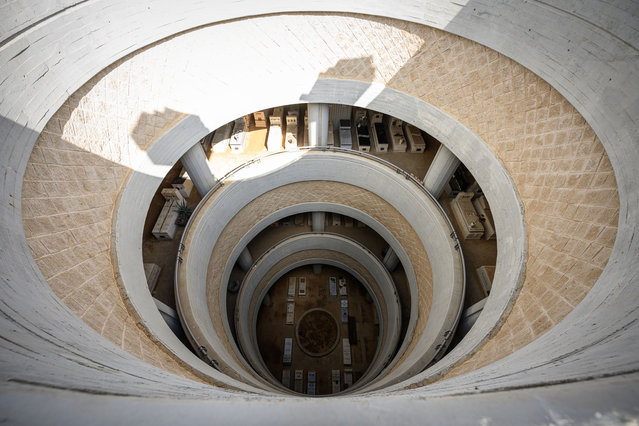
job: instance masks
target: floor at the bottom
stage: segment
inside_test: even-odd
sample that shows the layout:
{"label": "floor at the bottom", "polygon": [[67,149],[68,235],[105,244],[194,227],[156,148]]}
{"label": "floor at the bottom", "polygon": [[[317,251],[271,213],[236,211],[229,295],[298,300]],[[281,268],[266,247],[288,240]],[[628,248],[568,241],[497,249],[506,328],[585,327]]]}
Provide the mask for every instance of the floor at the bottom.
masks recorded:
{"label": "floor at the bottom", "polygon": [[[316,395],[325,395],[333,393],[332,378],[332,370],[340,370],[340,390],[346,389],[347,375],[351,372],[354,384],[363,375],[373,359],[377,348],[378,325],[376,319],[375,308],[370,298],[366,297],[367,291],[358,281],[349,274],[335,267],[324,265],[320,274],[314,274],[311,265],[301,267],[287,273],[276,282],[269,292],[269,302],[260,308],[257,324],[258,345],[265,364],[275,379],[281,383],[283,370],[290,370],[290,389],[306,393],[308,389],[308,371],[315,372],[316,380]],[[338,325],[337,344],[331,352],[323,356],[311,356],[303,351],[296,336],[296,329],[300,319],[307,311],[317,308],[323,309],[333,317]],[[356,336],[351,335],[351,365],[345,366],[343,352],[343,339],[349,339],[349,325],[341,321],[340,314],[341,300],[348,300],[348,315],[354,318]],[[346,296],[331,296],[329,286],[329,277],[346,278]],[[288,297],[289,277],[306,278],[306,295],[300,296],[298,283],[294,297]],[[292,338],[292,349],[290,366],[283,363],[285,338]],[[287,303],[294,302],[294,317],[293,324],[286,324]],[[295,370],[302,371],[302,382],[295,384]],[[323,330],[316,330],[321,334]]]}

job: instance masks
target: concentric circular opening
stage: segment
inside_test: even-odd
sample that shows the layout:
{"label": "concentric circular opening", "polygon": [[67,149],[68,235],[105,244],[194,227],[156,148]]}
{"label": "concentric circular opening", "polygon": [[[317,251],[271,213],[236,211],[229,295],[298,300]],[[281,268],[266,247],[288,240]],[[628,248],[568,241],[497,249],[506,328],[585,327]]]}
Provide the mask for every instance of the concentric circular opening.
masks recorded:
{"label": "concentric circular opening", "polygon": [[331,384],[333,372],[347,370],[350,377],[347,382],[341,381],[337,392],[343,391],[363,378],[374,363],[380,347],[380,314],[368,290],[351,274],[345,270],[330,264],[322,264],[321,272],[313,269],[317,266],[308,264],[293,269],[281,277],[271,286],[260,307],[255,330],[260,357],[258,363],[263,365],[274,381],[297,392],[305,393],[307,389],[297,387],[294,378],[289,381],[287,377],[301,371],[312,371],[315,377],[315,395],[335,394],[336,390]]}
{"label": "concentric circular opening", "polygon": [[[259,386],[267,382],[276,388],[295,389],[291,379],[287,384],[284,373],[295,374],[297,370],[284,361],[283,352],[291,336],[294,348],[306,356],[317,359],[327,352],[343,353],[338,339],[348,336],[342,325],[341,335],[329,343],[302,328],[302,335],[296,334],[297,318],[289,336],[273,336],[267,344],[260,343],[258,313],[263,305],[274,301],[267,293],[273,283],[294,266],[322,264],[326,253],[317,252],[305,261],[300,257],[307,248],[293,244],[260,263],[260,259],[280,244],[273,237],[283,229],[292,232],[284,240],[308,233],[321,245],[314,250],[333,250],[325,246],[332,232],[339,238],[350,238],[362,246],[367,272],[376,261],[384,272],[362,280],[366,287],[384,274],[391,284],[373,289],[368,298],[378,310],[379,332],[368,371],[363,371],[357,386],[373,389],[410,377],[445,355],[462,308],[465,273],[458,228],[451,223],[450,188],[442,207],[415,176],[421,175],[438,150],[439,142],[431,140],[430,152],[382,151],[378,141],[377,147],[371,145],[371,151],[328,147],[282,149],[241,164],[216,182],[198,205],[181,241],[176,268],[177,309],[198,355],[225,373]],[[201,143],[213,162],[227,158],[237,162],[232,145],[219,152],[216,132],[213,138],[207,137]],[[451,182],[482,191],[463,166]],[[379,112],[367,111],[371,117],[405,131]],[[252,136],[247,136],[245,149],[258,152]],[[246,280],[258,264],[260,273],[253,273],[249,292],[244,291]],[[269,151],[270,130],[264,133],[263,148]],[[399,309],[379,309],[383,303],[397,303]],[[342,375],[352,367],[342,361],[339,366]],[[297,306],[297,314],[319,306]],[[266,367],[274,353],[278,368]],[[360,232],[377,237],[360,239],[356,234]],[[288,303],[283,303],[280,313],[284,319]],[[235,294],[233,282],[243,283]],[[316,340],[316,348],[302,341]],[[366,134],[354,133],[356,142]],[[334,258],[335,266],[344,267],[339,259]],[[315,371],[310,364],[302,370]],[[362,271],[354,274],[362,278]]]}

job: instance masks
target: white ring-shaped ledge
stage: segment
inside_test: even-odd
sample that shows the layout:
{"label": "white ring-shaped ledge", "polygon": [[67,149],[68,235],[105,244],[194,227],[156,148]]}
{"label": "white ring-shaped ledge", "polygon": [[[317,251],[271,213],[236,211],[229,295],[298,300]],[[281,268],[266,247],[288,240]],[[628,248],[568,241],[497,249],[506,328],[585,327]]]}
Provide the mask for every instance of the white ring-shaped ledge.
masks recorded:
{"label": "white ring-shaped ledge", "polygon": [[[278,210],[265,217],[250,229],[242,238],[232,251],[226,262],[226,266],[223,274],[222,283],[228,284],[232,270],[243,248],[265,228],[280,219],[300,213],[319,211],[335,213],[351,217],[367,225],[381,236],[395,252],[402,263],[407,279],[410,295],[410,316],[403,342],[397,353],[399,355],[388,365],[389,369],[404,351],[411,341],[417,320],[418,304],[417,305],[418,291],[415,273],[407,253],[395,236],[381,223],[364,212],[349,206],[340,204],[321,202],[309,202],[296,204]],[[222,319],[228,341],[236,355],[241,352],[232,337],[231,329],[227,322],[228,314],[226,310],[226,291],[221,291],[223,309]],[[202,210],[208,210],[208,200],[215,191],[211,191],[194,212],[193,216],[196,220]],[[176,293],[179,302],[179,286],[176,286]],[[187,229],[194,225],[192,221],[187,225]],[[188,232],[184,231],[183,243]],[[175,271],[181,268],[179,262]],[[180,282],[176,275],[176,285]],[[244,367],[251,369],[247,363]],[[190,327],[186,323],[184,327]],[[243,362],[243,358],[237,357]],[[229,178],[233,178],[233,174]]]}
{"label": "white ring-shaped ledge", "polygon": [[[208,264],[215,245],[225,227],[239,211],[260,195],[281,186],[304,181],[331,181],[357,186],[380,197],[396,209],[413,228],[429,259],[432,272],[433,296],[429,316],[417,342],[405,362],[411,362],[407,368],[421,370],[430,362],[454,330],[463,301],[464,285],[464,269],[462,255],[448,219],[437,202],[415,181],[392,165],[383,163],[374,157],[348,150],[338,152],[319,150],[305,150],[297,152],[281,152],[267,155],[235,171],[222,188],[212,192],[216,196],[204,201],[191,219],[190,225],[183,235],[184,250],[182,254],[183,263],[176,267],[176,292],[180,300],[188,302],[193,318],[198,318],[188,327],[198,330],[208,349],[222,365],[236,371],[240,367],[220,340],[224,338],[233,347],[233,341],[226,338],[228,330],[221,330],[217,333],[210,317],[206,297],[207,286],[212,279],[208,275]],[[220,291],[219,311],[225,310],[224,291]],[[238,245],[229,259],[234,262],[243,248]],[[213,280],[225,283],[217,273]]]}
{"label": "white ring-shaped ledge", "polygon": [[[412,339],[417,320],[418,298],[418,291],[415,273],[407,253],[395,236],[381,223],[364,212],[358,209],[340,204],[311,202],[295,204],[276,211],[258,222],[250,231],[245,234],[232,251],[223,274],[222,283],[228,283],[235,263],[244,247],[263,230],[273,223],[283,218],[302,213],[315,212],[335,213],[350,217],[363,223],[380,235],[397,255],[404,269],[407,280],[410,299],[410,304],[408,308],[410,312],[409,320],[403,342],[397,352],[398,356],[393,359],[389,367],[403,354]],[[225,328],[227,335],[231,335],[230,326],[225,321]],[[221,292],[224,302],[226,307],[226,292]],[[223,319],[229,318],[225,309]]]}
{"label": "white ring-shaped ledge", "polygon": [[[276,106],[303,102],[332,103],[356,106],[382,112],[414,125],[432,135],[455,154],[476,178],[490,204],[497,230],[498,257],[491,293],[481,315],[471,330],[457,346],[434,366],[414,377],[420,370],[411,368],[376,384],[376,390],[395,383],[398,389],[417,382],[440,376],[457,363],[465,359],[484,343],[502,323],[512,307],[523,281],[527,256],[527,235],[523,206],[512,179],[501,161],[482,138],[465,125],[443,111],[407,93],[379,85],[353,80],[319,78],[306,88],[296,84],[273,88],[262,88],[260,96],[244,96],[243,110],[224,115],[224,111],[213,111],[209,108],[198,111],[185,110],[198,115],[187,115],[148,146],[132,163],[132,171],[120,194],[113,217],[111,251],[116,275],[135,315],[151,336],[201,375],[237,388],[260,393],[261,390],[232,379],[207,366],[178,340],[160,315],[147,287],[142,258],[142,234],[149,205],[165,174],[185,152],[206,135],[236,117]],[[373,86],[378,86],[374,100],[362,97]]]}
{"label": "white ring-shaped ledge", "polygon": [[[276,281],[291,270],[303,265],[320,263],[336,266],[347,271],[362,283],[371,296],[380,320],[378,344],[375,356],[366,372],[358,382],[364,384],[377,375],[388,362],[396,350],[401,330],[401,309],[392,277],[379,258],[358,242],[344,236],[328,233],[303,233],[286,238],[271,248],[258,259],[246,274],[239,293],[236,305],[236,333],[238,342],[249,362],[264,377],[271,376],[263,361],[257,346],[257,312],[266,294]],[[325,250],[338,253],[347,257],[359,265],[373,277],[375,281],[367,280],[345,260],[340,262],[333,260],[314,257],[300,261],[295,260],[273,272],[273,267],[294,254],[310,250]],[[268,281],[264,282],[264,278],[268,273]],[[275,385],[280,383],[274,378]]]}

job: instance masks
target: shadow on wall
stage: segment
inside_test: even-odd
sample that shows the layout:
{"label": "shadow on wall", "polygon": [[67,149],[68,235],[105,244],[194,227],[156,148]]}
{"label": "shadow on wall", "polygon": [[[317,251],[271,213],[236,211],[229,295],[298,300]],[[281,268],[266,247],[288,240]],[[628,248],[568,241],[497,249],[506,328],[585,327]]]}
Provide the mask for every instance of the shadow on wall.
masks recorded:
{"label": "shadow on wall", "polygon": [[372,82],[375,78],[376,74],[376,69],[374,65],[372,56],[363,56],[365,57],[340,59],[334,66],[319,74],[317,79],[326,78],[333,78],[350,79],[368,82]]}
{"label": "shadow on wall", "polygon": [[[121,189],[130,169],[105,157],[118,156],[128,160],[116,142],[119,138],[107,139],[96,147],[81,134],[72,132],[78,125],[71,116],[65,120],[52,120],[40,134],[31,153],[22,185],[22,222],[28,246],[39,269],[55,294],[79,317],[94,330],[117,346],[145,362],[190,378],[194,378],[177,365],[176,361],[159,346],[151,341],[128,311],[119,287],[114,278],[110,249],[112,220],[112,213]],[[145,114],[136,122],[135,129],[130,136],[140,148],[145,146],[167,127],[171,126],[180,112],[166,110],[156,114]],[[76,337],[95,345],[96,338],[81,331],[83,327],[76,327],[73,339],[64,345],[78,348]],[[76,143],[70,143],[64,135],[68,125]],[[2,119],[2,128],[11,126],[7,119]],[[67,318],[61,327],[66,329],[71,321]],[[94,148],[101,153],[91,152],[81,146]],[[40,383],[42,379],[28,378],[31,382]],[[28,375],[27,371],[16,372],[18,376]],[[77,385],[70,381],[68,387],[72,389]],[[24,277],[13,282],[25,282]],[[115,126],[127,124],[115,122]],[[60,379],[53,377],[53,383]],[[41,327],[47,329],[51,324]]]}
{"label": "shadow on wall", "polygon": [[[350,79],[369,83],[373,82],[376,76],[376,68],[374,64],[372,55],[356,58],[340,59],[334,66],[319,74],[315,84],[308,94],[302,94],[299,100],[310,102],[322,102],[323,94],[326,89],[322,85],[320,80],[325,79]],[[344,93],[342,103],[346,105],[353,105],[365,97],[371,85],[368,85],[365,90],[361,90],[358,94]],[[331,103],[335,102],[333,98],[330,98]]]}
{"label": "shadow on wall", "polygon": [[168,128],[172,127],[176,121],[184,116],[184,114],[166,107],[163,111],[156,111],[152,113],[144,112],[140,114],[136,123],[130,133],[130,136],[141,150],[146,151],[150,144]]}
{"label": "shadow on wall", "polygon": [[[118,186],[114,183],[123,177],[125,168],[80,148],[50,133],[39,135],[29,128],[4,117],[0,117],[0,130],[12,140],[33,141],[41,139],[31,151],[32,165],[15,158],[21,152],[12,144],[2,144],[2,200],[3,224],[0,228],[1,301],[0,312],[2,375],[7,382],[101,393],[115,385],[110,391],[124,394],[130,390],[130,383],[140,381],[139,371],[146,371],[157,380],[166,380],[174,376],[151,366],[166,362],[166,367],[175,366],[175,362],[157,350],[152,342],[147,341],[134,322],[120,320],[128,316],[116,287],[109,282],[113,277],[106,253],[107,242],[101,235],[109,225],[113,198],[108,192]],[[102,334],[121,348],[135,352],[135,345],[141,362],[115,347],[100,336],[101,326],[95,321],[79,321],[78,316],[88,318],[89,312],[113,329]],[[26,165],[24,180],[21,171],[13,168],[22,163]],[[79,359],[77,354],[101,354],[114,356],[83,356]],[[113,377],[114,370],[118,372],[120,389]],[[44,277],[54,283],[56,296]],[[142,356],[140,348],[143,343],[148,351]],[[38,259],[39,268],[31,261],[34,257]],[[128,363],[131,368],[123,369],[122,362]],[[103,222],[104,213],[110,218]],[[59,126],[57,119],[51,126]]]}
{"label": "shadow on wall", "polygon": [[[38,178],[27,185],[13,169],[21,161],[15,158],[19,151],[5,152],[12,144],[2,144],[2,203],[3,220],[0,229],[0,261],[2,285],[0,289],[0,329],[2,336],[0,347],[3,380],[17,384],[26,383],[77,390],[93,388],[99,391],[103,386],[96,380],[97,387],[86,381],[86,377],[101,377],[105,383],[112,381],[109,363],[116,369],[118,358],[101,359],[86,357],[78,358],[78,353],[112,352],[114,347],[76,318],[68,307],[55,297],[42,275],[51,275],[56,271],[52,268],[40,270],[33,265],[32,256],[24,239],[23,231],[39,236],[28,243],[36,257],[51,256],[63,268],[67,253],[81,253],[86,248],[76,244],[67,248],[64,239],[68,237],[73,241],[73,236],[59,234],[60,230],[73,226],[73,218],[58,210],[57,199],[48,199],[52,193],[71,180],[62,176],[50,185],[45,184],[60,167],[50,167],[42,155],[43,150],[38,149],[31,153],[32,158],[38,158],[42,167],[27,166],[26,173]],[[11,138],[29,141],[38,138],[35,131],[0,115],[0,129]],[[73,160],[79,158],[84,159],[87,153],[62,141],[58,141],[59,150],[55,157],[68,165],[65,169],[78,166]],[[78,270],[79,283],[93,287],[92,279],[98,279],[98,273],[85,276],[91,269]],[[19,208],[22,194],[17,193],[22,185],[22,192],[28,191],[34,200],[46,200],[41,203],[29,200],[22,202],[22,212]],[[137,374],[129,374],[119,368],[123,380],[138,380]],[[44,219],[23,222],[23,214]],[[53,256],[61,251],[55,246],[63,247],[67,250],[64,254]],[[46,244],[41,240],[46,234],[52,237]],[[107,166],[106,162],[99,161],[98,167]],[[90,222],[83,214],[79,220]],[[65,367],[51,368],[52,364]],[[83,202],[78,198],[72,203]],[[87,223],[83,228],[89,228],[91,224]],[[66,367],[72,363],[74,368]],[[144,363],[137,366],[144,368]]]}

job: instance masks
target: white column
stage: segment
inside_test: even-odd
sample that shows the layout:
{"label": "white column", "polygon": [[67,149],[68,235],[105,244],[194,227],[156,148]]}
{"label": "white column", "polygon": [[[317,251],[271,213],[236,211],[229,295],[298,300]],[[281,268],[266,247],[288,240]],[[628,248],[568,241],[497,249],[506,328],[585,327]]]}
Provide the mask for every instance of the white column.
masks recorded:
{"label": "white column", "polygon": [[460,160],[449,150],[443,145],[440,146],[427,172],[423,182],[426,189],[437,199],[441,194],[446,184],[451,178],[453,174],[460,164]]}
{"label": "white column", "polygon": [[[325,212],[312,212],[312,232],[316,232],[320,233],[325,231]],[[320,274],[322,270],[322,264],[313,264],[313,272],[316,274]]]}
{"label": "white column", "polygon": [[320,128],[320,146],[328,146],[328,142],[329,122],[330,124],[329,117],[329,104],[320,104],[320,121],[321,125]]}
{"label": "white column", "polygon": [[320,111],[319,104],[314,103],[310,103],[308,106],[308,128],[309,142],[309,146],[319,146],[320,133],[318,128],[319,124],[319,119]]}
{"label": "white column", "polygon": [[251,254],[247,247],[245,247],[241,253],[237,261],[238,264],[242,270],[247,271],[250,269],[253,264],[253,259]]}
{"label": "white column", "polygon": [[399,259],[393,249],[389,247],[383,260],[383,263],[386,268],[391,272],[397,267],[399,263]]}
{"label": "white column", "polygon": [[310,103],[308,106],[309,146],[328,146],[329,108],[328,104]]}
{"label": "white column", "polygon": [[325,228],[325,212],[312,212],[312,232],[316,232],[319,233],[324,232]]}
{"label": "white column", "polygon": [[181,162],[197,190],[202,197],[215,185],[215,178],[209,167],[208,161],[200,143],[196,143],[180,158]]}

